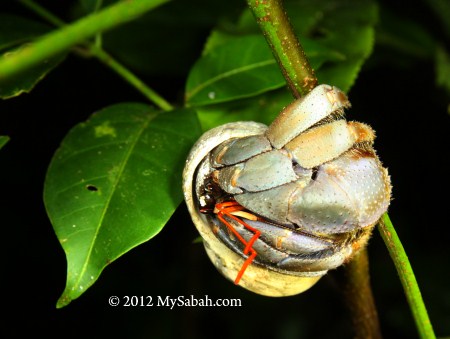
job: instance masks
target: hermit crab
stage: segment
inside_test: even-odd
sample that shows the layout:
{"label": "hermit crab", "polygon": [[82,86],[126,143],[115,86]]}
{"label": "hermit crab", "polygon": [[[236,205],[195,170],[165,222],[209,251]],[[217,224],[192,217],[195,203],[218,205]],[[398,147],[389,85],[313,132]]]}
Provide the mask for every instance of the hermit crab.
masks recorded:
{"label": "hermit crab", "polygon": [[345,121],[344,109],[351,106],[345,94],[337,88],[329,85],[319,85],[305,96],[286,107],[269,127],[255,122],[241,122],[229,123],[206,132],[193,147],[187,160],[183,175],[183,189],[186,202],[194,223],[203,239],[207,253],[215,266],[225,277],[254,292],[269,296],[286,296],[300,293],[314,285],[327,271],[348,262],[367,242],[374,226],[389,206],[391,187],[388,173],[382,166],[373,148],[374,132],[367,124]]}

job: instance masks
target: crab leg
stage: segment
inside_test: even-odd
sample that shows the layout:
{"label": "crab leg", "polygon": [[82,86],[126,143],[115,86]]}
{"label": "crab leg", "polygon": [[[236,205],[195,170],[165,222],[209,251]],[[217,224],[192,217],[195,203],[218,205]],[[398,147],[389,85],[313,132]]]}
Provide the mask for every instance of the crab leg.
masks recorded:
{"label": "crab leg", "polygon": [[304,168],[312,168],[334,159],[353,147],[354,144],[360,142],[367,142],[372,143],[374,138],[374,131],[367,125],[356,122],[348,122],[345,120],[339,120],[312,128],[296,137],[283,147],[291,153],[293,159]]}
{"label": "crab leg", "polygon": [[[242,266],[236,278],[234,283],[238,284],[244,273],[247,267],[251,264],[255,257],[256,257],[257,253],[252,247],[254,243],[259,237],[261,233],[260,231],[252,227],[234,215],[243,213],[242,212],[245,208],[240,205],[234,201],[227,202],[216,204],[215,212],[220,220],[226,225],[233,234],[237,237],[239,241],[245,245],[243,253],[246,255],[250,252],[250,254]],[[253,237],[247,242],[236,230],[224,217],[224,215],[234,220],[249,230],[254,233]],[[243,212],[250,217],[255,217],[251,219],[257,219],[257,217],[247,212]]]}

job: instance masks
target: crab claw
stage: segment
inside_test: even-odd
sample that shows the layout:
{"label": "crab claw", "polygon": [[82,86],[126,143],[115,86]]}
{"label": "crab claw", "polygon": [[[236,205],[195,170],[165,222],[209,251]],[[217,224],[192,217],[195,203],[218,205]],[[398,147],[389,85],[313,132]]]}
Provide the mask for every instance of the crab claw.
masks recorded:
{"label": "crab claw", "polygon": [[273,122],[269,127],[266,135],[271,143],[276,148],[281,148],[295,137],[326,117],[334,113],[338,113],[342,112],[344,108],[350,107],[350,103],[344,93],[336,87],[327,85],[319,85],[312,90],[308,95],[292,103],[285,108]]}

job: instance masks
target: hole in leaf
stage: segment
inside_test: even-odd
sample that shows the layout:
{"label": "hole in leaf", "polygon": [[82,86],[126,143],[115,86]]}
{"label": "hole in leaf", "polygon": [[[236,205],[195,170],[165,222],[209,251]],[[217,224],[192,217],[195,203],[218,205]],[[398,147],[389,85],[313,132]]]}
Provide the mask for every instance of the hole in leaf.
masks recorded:
{"label": "hole in leaf", "polygon": [[98,189],[96,186],[92,185],[87,185],[86,188],[87,190],[95,192],[99,190]]}

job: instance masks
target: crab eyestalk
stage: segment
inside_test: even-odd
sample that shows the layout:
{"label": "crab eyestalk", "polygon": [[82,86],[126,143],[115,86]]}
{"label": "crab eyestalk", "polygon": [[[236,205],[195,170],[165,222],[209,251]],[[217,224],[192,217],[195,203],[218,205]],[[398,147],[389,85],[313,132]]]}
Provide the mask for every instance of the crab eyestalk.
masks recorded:
{"label": "crab eyestalk", "polygon": [[195,224],[204,240],[206,250],[213,263],[227,278],[256,293],[272,296],[281,296],[297,294],[311,287],[328,271],[350,260],[367,242],[374,225],[389,206],[391,188],[388,173],[381,165],[372,147],[374,134],[370,126],[345,120],[343,110],[350,105],[345,94],[335,87],[322,85],[317,87],[304,98],[296,101],[283,110],[270,127],[252,122],[240,122],[223,125],[205,133],[193,147],[185,168],[183,187],[187,204]]}

